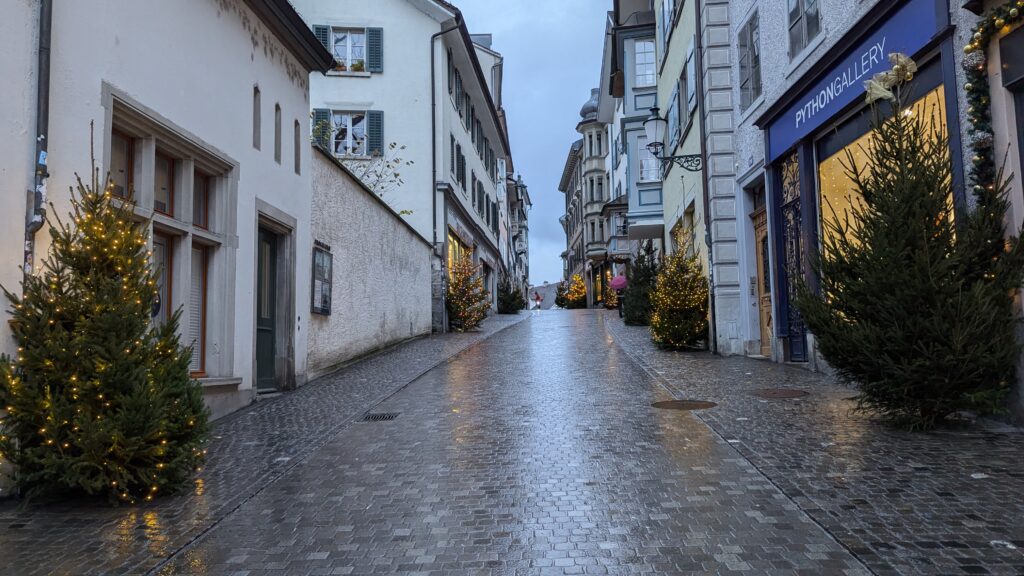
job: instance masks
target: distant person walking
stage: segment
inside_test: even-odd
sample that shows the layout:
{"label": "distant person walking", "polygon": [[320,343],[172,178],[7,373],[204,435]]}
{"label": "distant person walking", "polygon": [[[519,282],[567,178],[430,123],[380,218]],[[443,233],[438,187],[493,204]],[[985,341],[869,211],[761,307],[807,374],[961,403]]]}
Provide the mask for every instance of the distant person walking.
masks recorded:
{"label": "distant person walking", "polygon": [[535,291],[533,297],[535,303],[534,310],[540,310],[542,309],[541,305],[543,300],[543,296],[541,296],[539,292]]}

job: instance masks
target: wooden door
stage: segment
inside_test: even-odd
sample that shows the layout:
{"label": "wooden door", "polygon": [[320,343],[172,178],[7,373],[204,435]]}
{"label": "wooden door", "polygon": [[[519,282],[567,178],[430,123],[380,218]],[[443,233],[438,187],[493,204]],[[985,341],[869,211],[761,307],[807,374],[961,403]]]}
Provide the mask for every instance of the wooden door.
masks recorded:
{"label": "wooden door", "polygon": [[769,245],[767,219],[767,214],[764,203],[750,215],[754,225],[756,248],[757,278],[757,293],[759,313],[760,341],[760,354],[767,357],[771,357],[772,317],[772,307],[769,268]]}
{"label": "wooden door", "polygon": [[272,392],[278,389],[276,370],[276,282],[277,236],[271,232],[260,228],[258,242],[256,327],[256,356],[257,392]]}

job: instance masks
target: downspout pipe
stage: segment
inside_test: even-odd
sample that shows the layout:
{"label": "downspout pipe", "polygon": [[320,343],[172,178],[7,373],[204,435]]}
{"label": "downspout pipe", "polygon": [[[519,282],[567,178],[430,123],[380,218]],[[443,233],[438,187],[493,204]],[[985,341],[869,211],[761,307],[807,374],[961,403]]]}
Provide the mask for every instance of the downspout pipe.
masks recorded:
{"label": "downspout pipe", "polygon": [[[435,43],[437,39],[446,34],[459,29],[463,21],[461,12],[456,11],[454,22],[435,33],[430,37],[431,103],[431,150],[432,176],[431,181],[432,211],[431,215],[432,219],[433,237],[432,247],[435,255],[443,258],[443,254],[438,254],[438,232],[437,193],[437,176],[438,172],[437,161],[437,116],[436,81],[436,58]],[[442,324],[447,326],[447,319],[442,317]],[[446,275],[442,272],[442,283]],[[442,311],[443,316],[447,313]]]}
{"label": "downspout pipe", "polygon": [[718,354],[716,315],[716,304],[712,238],[712,228],[710,224],[710,204],[709,200],[710,188],[707,136],[707,121],[703,74],[704,70],[703,61],[703,30],[701,12],[703,2],[697,1],[696,6],[695,26],[697,31],[695,43],[697,94],[698,113],[700,117],[700,136],[701,156],[704,160],[704,167],[702,171],[703,187],[702,197],[705,223],[705,240],[708,256],[709,296],[709,336],[712,354]]}
{"label": "downspout pipe", "polygon": [[40,0],[40,12],[37,77],[37,103],[35,165],[34,185],[32,190],[28,191],[29,200],[25,230],[25,240],[23,270],[24,275],[31,275],[34,267],[35,235],[42,227],[46,217],[46,181],[49,176],[47,168],[50,87],[50,61],[52,29],[52,0]]}

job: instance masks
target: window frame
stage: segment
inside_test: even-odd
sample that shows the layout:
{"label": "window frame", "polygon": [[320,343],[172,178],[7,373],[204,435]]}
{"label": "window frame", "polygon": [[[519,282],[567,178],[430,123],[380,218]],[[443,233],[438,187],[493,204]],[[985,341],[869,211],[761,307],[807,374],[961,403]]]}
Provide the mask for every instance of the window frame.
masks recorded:
{"label": "window frame", "polygon": [[[210,231],[210,212],[209,210],[210,198],[213,186],[212,184],[213,176],[207,174],[196,168],[193,172],[193,189],[192,198],[193,210],[191,223],[195,226],[204,230]],[[203,182],[203,200],[200,213],[202,214],[202,222],[197,221],[196,214],[198,194],[197,182]]]}
{"label": "window frame", "polygon": [[[648,88],[655,87],[657,83],[656,44],[654,38],[642,38],[634,41],[633,59],[634,69],[634,88]],[[641,54],[647,55],[649,53],[651,62],[641,62],[640,59]],[[641,45],[650,46],[650,50],[640,50]],[[641,83],[641,78],[650,79],[650,83]],[[644,66],[644,71],[641,75],[641,66]],[[645,68],[649,66],[649,71]]]}
{"label": "window frame", "polygon": [[[333,254],[330,248],[317,241],[313,246],[312,257],[311,288],[311,314],[330,316],[332,312],[333,290]],[[317,281],[321,282],[320,289],[320,306],[317,306]],[[326,259],[326,271],[322,273],[320,264]],[[324,291],[325,287],[327,291],[326,306],[324,298]]]}
{"label": "window frame", "polygon": [[[369,132],[368,128],[369,114],[369,110],[340,110],[330,109],[331,141],[331,151],[337,157],[345,158],[349,157],[364,158],[369,156]],[[340,127],[335,124],[334,116],[349,116],[349,123],[346,127],[347,131],[346,143],[350,151],[352,148],[352,143],[355,141],[353,136],[355,123],[351,120],[358,115],[362,115],[363,136],[361,144],[363,149],[357,153],[339,153],[336,144],[337,132]]]}
{"label": "window frame", "polygon": [[133,194],[135,171],[135,145],[136,139],[126,133],[115,128],[111,130],[110,157],[108,161],[108,179],[116,186],[116,182],[113,177],[114,138],[119,138],[124,140],[126,144],[125,149],[125,157],[123,158],[125,171],[125,183],[123,187],[123,194],[118,194],[114,191],[114,196],[121,198],[131,198]]}
{"label": "window frame", "polygon": [[737,52],[739,56],[739,70],[740,112],[746,111],[761,96],[763,88],[760,55],[760,43],[759,14],[756,9],[740,30],[737,41]]}
{"label": "window frame", "polygon": [[[796,6],[795,11],[787,5],[787,19],[788,23],[787,30],[789,49],[789,56],[791,60],[803,52],[821,32],[820,0],[787,0]],[[810,30],[808,14],[809,8],[813,9],[815,28],[814,34],[810,34]],[[799,26],[800,40],[800,46],[794,46],[794,30]]]}
{"label": "window frame", "polygon": [[[367,40],[368,34],[366,28],[338,26],[336,27],[332,26],[330,29],[330,50],[335,62],[335,70],[346,72],[366,72],[368,51]],[[354,70],[352,51],[353,45],[351,40],[354,33],[360,35],[363,40],[362,46],[363,52],[360,70]],[[344,33],[348,36],[345,43],[346,47],[346,55],[343,64],[336,53],[336,35]]]}
{"label": "window frame", "polygon": [[[162,268],[154,271],[157,276],[157,280],[164,279],[164,285],[158,284],[157,292],[160,306],[151,317],[154,323],[165,323],[170,317],[169,311],[173,301],[174,265],[174,236],[154,230],[151,235],[151,255],[155,252],[155,248],[158,243],[164,248],[164,260]],[[165,300],[161,292],[167,292]],[[152,255],[149,262],[153,263]]]}
{"label": "window frame", "polygon": [[[158,149],[155,154],[154,172],[153,211],[169,217],[174,218],[176,183],[176,173],[178,161],[172,156]],[[156,167],[159,163],[163,159],[168,162],[167,184],[168,188],[168,196],[166,206],[167,210],[160,210],[157,206],[157,188],[159,184],[157,180],[158,168]]]}

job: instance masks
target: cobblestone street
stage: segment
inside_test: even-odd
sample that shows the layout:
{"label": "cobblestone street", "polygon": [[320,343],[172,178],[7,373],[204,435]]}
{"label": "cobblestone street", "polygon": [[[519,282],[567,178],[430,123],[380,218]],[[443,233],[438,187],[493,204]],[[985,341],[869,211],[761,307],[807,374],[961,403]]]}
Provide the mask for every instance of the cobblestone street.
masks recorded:
{"label": "cobblestone street", "polygon": [[[896,574],[1024,574],[1024,462],[1024,437],[1019,430],[988,425],[923,434],[899,433],[850,412],[852,391],[805,370],[753,360],[656,350],[643,328],[624,327],[614,313],[547,311],[487,321],[484,333],[435,337],[408,343],[218,423],[208,465],[193,494],[168,499],[150,507],[108,509],[96,504],[15,508],[13,503],[0,504],[0,572],[12,574],[373,574]],[[651,403],[672,398],[715,401],[717,407],[697,412],[655,409]],[[780,387],[808,391],[806,398],[765,400],[751,395],[755,389]],[[398,414],[390,421],[362,422],[357,417],[368,411]]]}

